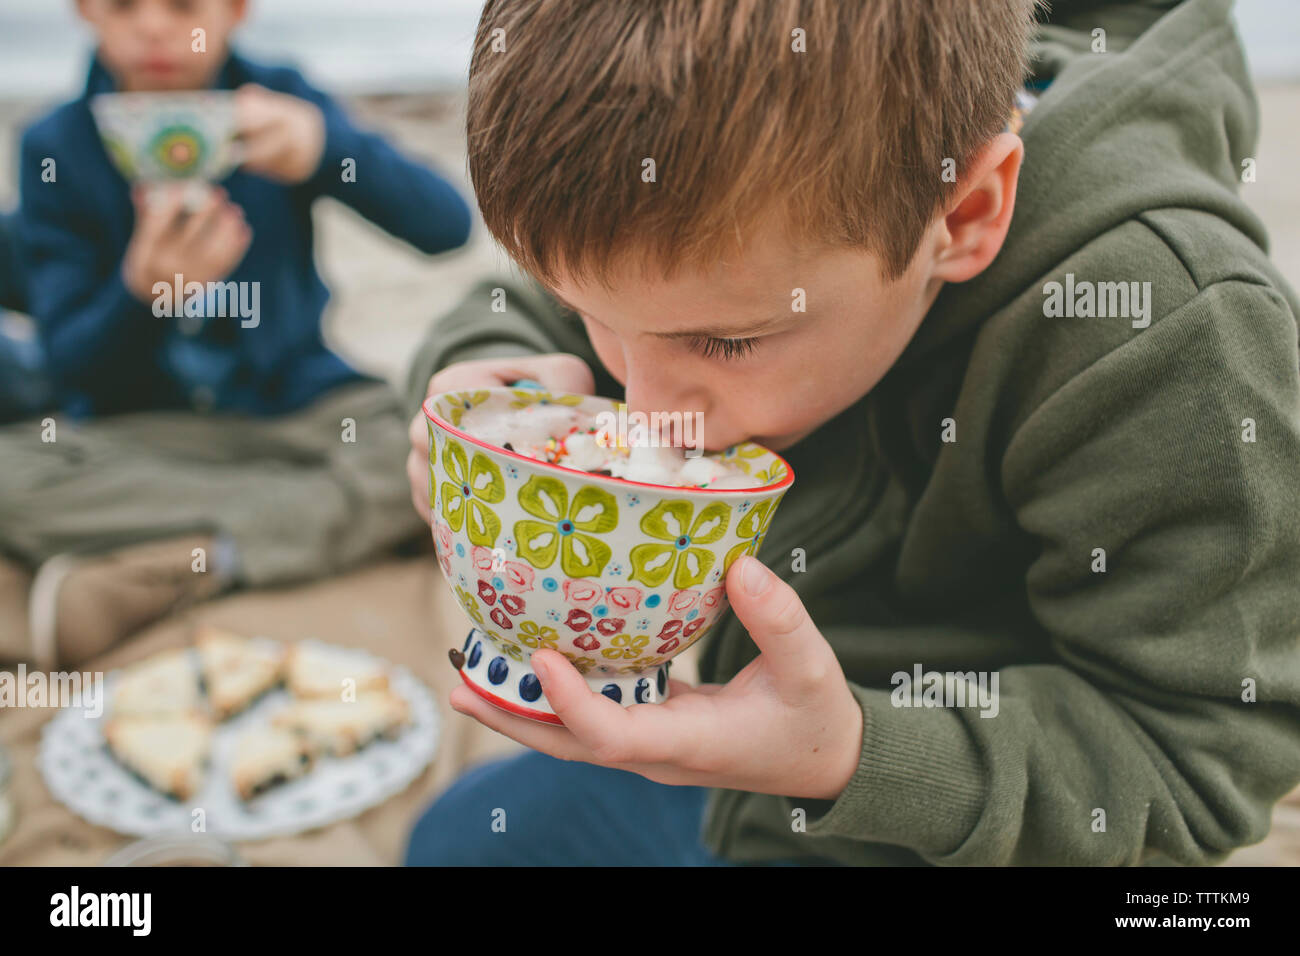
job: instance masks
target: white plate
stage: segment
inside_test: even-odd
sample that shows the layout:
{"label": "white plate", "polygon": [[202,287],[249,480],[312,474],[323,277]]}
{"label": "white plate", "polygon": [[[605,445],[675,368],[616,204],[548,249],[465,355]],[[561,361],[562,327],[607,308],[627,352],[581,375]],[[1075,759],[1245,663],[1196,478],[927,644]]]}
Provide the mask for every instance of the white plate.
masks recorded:
{"label": "white plate", "polygon": [[[205,833],[235,842],[295,834],[355,816],[405,789],[432,761],[440,735],[440,720],[433,693],[406,669],[385,663],[390,676],[390,689],[409,703],[411,723],[397,739],[377,741],[345,758],[319,758],[306,776],[276,787],[246,803],[236,795],[229,776],[235,741],[246,731],[268,723],[271,715],[287,706],[292,698],[285,689],[271,692],[245,712],[215,727],[210,763],[201,791],[188,803],[171,800],[139,782],[109,755],[101,729],[108,712],[98,718],[87,717],[82,708],[65,708],[44,726],[37,763],[53,796],[90,822],[134,837],[195,831],[201,808]],[[110,702],[119,671],[106,675],[103,700]],[[366,662],[379,660],[363,650],[331,647]]]}

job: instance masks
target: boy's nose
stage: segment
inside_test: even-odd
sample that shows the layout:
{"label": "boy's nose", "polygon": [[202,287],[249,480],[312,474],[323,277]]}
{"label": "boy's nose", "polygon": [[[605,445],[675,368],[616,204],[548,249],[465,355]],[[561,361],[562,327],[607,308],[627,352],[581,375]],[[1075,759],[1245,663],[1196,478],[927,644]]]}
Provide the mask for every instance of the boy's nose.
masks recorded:
{"label": "boy's nose", "polygon": [[[629,413],[640,412],[653,419],[654,413],[683,413],[679,416],[661,419],[661,426],[670,427],[673,433],[663,436],[676,444],[682,442],[693,443],[702,423],[707,424],[708,403],[702,390],[694,383],[674,381],[671,370],[658,370],[648,375],[629,367],[625,387],[625,399]],[[685,420],[690,416],[690,424]]]}

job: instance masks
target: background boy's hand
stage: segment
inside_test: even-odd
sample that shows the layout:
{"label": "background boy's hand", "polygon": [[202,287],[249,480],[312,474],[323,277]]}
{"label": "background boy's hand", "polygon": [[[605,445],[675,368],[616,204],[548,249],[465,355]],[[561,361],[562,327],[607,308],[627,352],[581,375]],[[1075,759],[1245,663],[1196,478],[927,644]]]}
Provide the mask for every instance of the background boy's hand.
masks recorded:
{"label": "background boy's hand", "polygon": [[155,194],[147,202],[143,189],[133,192],[136,219],[133,233],[123,258],[122,275],[127,289],[143,303],[154,299],[153,285],[160,281],[172,284],[179,273],[185,282],[205,282],[224,280],[244,257],[253,235],[239,206],[230,202],[224,190],[212,186],[200,207],[188,212],[184,203],[188,186],[177,184]]}
{"label": "background boy's hand", "polygon": [[[521,379],[533,379],[550,391],[592,394],[595,387],[593,372],[581,358],[567,353],[550,354],[515,358],[471,360],[450,365],[431,377],[426,390],[426,397],[439,392],[500,387]],[[407,460],[407,471],[415,510],[427,524],[430,520],[428,496],[429,464],[429,441],[425,416],[422,410],[417,412],[410,422],[409,436],[412,447]]]}
{"label": "background boy's hand", "polygon": [[540,649],[530,658],[548,700],[565,725],[561,727],[537,722],[501,711],[464,686],[457,686],[449,697],[452,707],[529,747],[561,759],[578,760],[631,771],[663,784],[713,787],[833,801],[849,783],[860,761],[863,715],[831,647],[817,629],[794,590],[751,555],[735,562],[725,578],[729,601],[761,653],[727,684],[692,687],[674,679],[666,702],[625,707],[589,689],[586,681],[558,650]]}
{"label": "background boy's hand", "polygon": [[236,122],[241,149],[242,169],[285,184],[298,184],[312,176],[319,167],[325,143],[325,125],[323,113],[315,104],[291,95],[275,92],[255,84],[244,84],[235,93]]}

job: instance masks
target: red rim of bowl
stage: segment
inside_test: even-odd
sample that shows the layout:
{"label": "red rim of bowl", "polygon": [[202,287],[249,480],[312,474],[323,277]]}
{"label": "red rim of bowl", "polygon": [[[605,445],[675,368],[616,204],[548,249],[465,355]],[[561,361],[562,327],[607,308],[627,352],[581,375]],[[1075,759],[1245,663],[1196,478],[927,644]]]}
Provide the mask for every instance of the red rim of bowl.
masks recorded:
{"label": "red rim of bowl", "polygon": [[[486,442],[455,427],[433,411],[431,405],[433,400],[449,393],[436,393],[427,398],[422,406],[426,418],[448,432],[480,448],[536,466],[581,476],[588,480],[607,481],[633,487],[658,489],[680,493],[687,492],[709,494],[749,494],[782,490],[793,483],[794,473],[788,462],[779,453],[758,445],[784,465],[787,475],[779,483],[742,488],[714,488],[691,486],[665,485],[641,482],[574,469],[529,457]],[[585,398],[599,396],[579,396]]]}
{"label": "red rim of bowl", "polygon": [[563,726],[563,721],[555,714],[522,706],[511,701],[493,694],[470,679],[462,668],[459,673],[462,680],[472,691],[492,705],[515,715],[540,722],[556,725]]}

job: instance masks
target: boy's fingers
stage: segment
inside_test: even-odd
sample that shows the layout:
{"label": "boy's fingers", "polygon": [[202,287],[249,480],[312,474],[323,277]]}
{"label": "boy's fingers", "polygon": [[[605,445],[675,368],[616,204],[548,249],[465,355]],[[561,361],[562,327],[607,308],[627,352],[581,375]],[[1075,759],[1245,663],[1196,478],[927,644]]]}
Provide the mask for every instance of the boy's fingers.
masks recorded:
{"label": "boy's fingers", "polygon": [[429,452],[429,441],[427,421],[422,409],[412,417],[408,427],[408,439],[414,451],[423,452],[426,460]]}
{"label": "boy's fingers", "polygon": [[675,716],[653,704],[639,705],[628,708],[592,690],[583,677],[558,651],[538,650],[532,657],[533,667],[542,683],[547,700],[564,725],[581,744],[590,750],[591,758],[604,765],[633,767],[642,764],[672,763],[680,757],[681,735],[672,723]]}
{"label": "boy's fingers", "polygon": [[223,201],[219,207],[209,213],[206,225],[192,237],[201,254],[218,261],[229,261],[232,267],[241,259],[251,240],[251,230],[248,226],[239,207]]}
{"label": "boy's fingers", "polygon": [[137,223],[143,243],[151,244],[158,242],[182,220],[184,198],[182,189],[169,188],[149,193],[143,189],[138,191]]}
{"label": "boy's fingers", "polygon": [[536,377],[548,390],[569,392],[586,395],[593,393],[595,385],[593,373],[584,361],[576,356],[565,354],[540,357],[537,361],[542,365]]}
{"label": "boy's fingers", "polygon": [[212,228],[201,240],[204,244],[204,253],[213,260],[220,263],[218,270],[221,274],[217,278],[222,279],[237,266],[244,256],[252,240],[252,232],[239,211],[222,211],[217,218]]}
{"label": "boy's fingers", "polygon": [[776,675],[796,680],[814,676],[824,663],[825,653],[829,648],[794,589],[752,555],[747,555],[734,563],[727,574],[726,583],[728,599],[737,616]]}
{"label": "boy's fingers", "polygon": [[214,227],[225,201],[214,189],[210,189],[197,209],[193,210],[180,228],[176,241],[179,246],[189,246],[194,244]]}
{"label": "boy's fingers", "polygon": [[274,125],[276,119],[273,110],[267,108],[271,92],[258,84],[249,83],[241,86],[235,93],[235,110],[236,126],[240,137],[250,135]]}
{"label": "boy's fingers", "polygon": [[591,761],[592,755],[566,728],[540,722],[509,714],[484,700],[467,687],[458,687],[452,691],[449,700],[454,710],[467,714],[486,726],[533,749],[561,759]]}
{"label": "boy's fingers", "polygon": [[428,524],[431,520],[430,508],[427,490],[428,483],[427,454],[422,455],[414,449],[407,455],[406,469],[411,490],[412,503],[416,512]]}
{"label": "boy's fingers", "polygon": [[532,655],[532,665],[540,680],[548,702],[571,734],[590,751],[593,759],[602,764],[635,762],[634,743],[631,739],[631,719],[624,707],[601,694],[594,693],[579,672],[558,652],[539,650]]}

